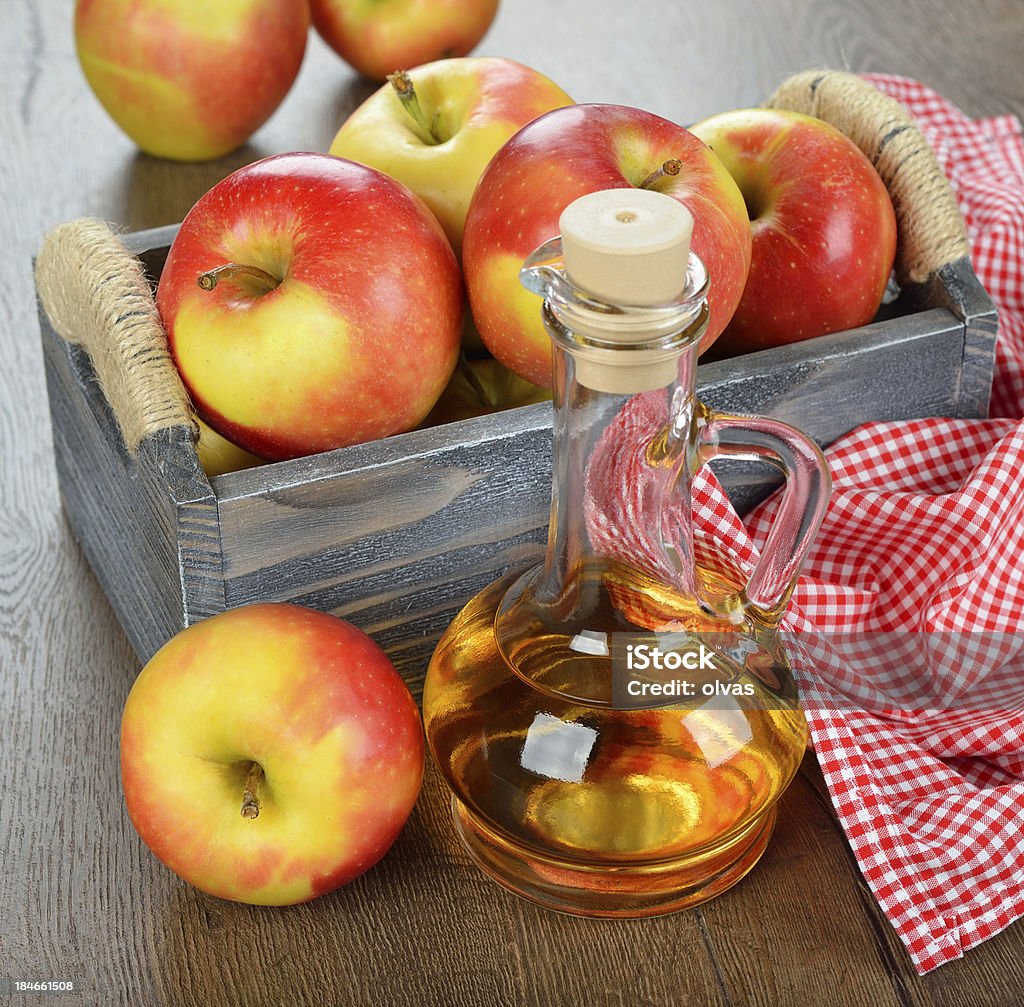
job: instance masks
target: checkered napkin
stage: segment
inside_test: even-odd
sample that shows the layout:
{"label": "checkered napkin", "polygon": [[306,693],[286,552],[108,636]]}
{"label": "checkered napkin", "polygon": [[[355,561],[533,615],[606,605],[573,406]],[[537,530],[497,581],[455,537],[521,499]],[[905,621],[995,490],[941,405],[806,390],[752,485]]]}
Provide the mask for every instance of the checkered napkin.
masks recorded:
{"label": "checkered napkin", "polygon": [[[798,651],[794,661],[817,755],[838,815],[865,878],[921,974],[952,960],[1024,915],[1024,445],[1024,148],[1020,122],[1011,116],[973,121],[934,92],[912,80],[876,75],[868,79],[907,107],[933,147],[954,188],[967,225],[976,272],[999,307],[999,336],[991,417],[986,420],[931,419],[865,425],[828,450],[834,485],[831,507],[800,578],[786,622]],[[750,570],[775,510],[771,500],[740,524],[710,476],[702,475],[695,491],[695,532],[724,538],[737,564]]]}

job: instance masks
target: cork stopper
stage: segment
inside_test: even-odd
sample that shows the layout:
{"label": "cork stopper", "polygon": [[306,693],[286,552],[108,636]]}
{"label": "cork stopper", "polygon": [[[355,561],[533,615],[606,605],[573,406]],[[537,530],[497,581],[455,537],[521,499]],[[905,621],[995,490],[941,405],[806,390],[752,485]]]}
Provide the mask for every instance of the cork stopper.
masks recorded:
{"label": "cork stopper", "polygon": [[[693,219],[688,210],[675,199],[655,191],[633,188],[602,190],[580,197],[564,209],[559,221],[566,278],[595,299],[609,304],[637,308],[663,306],[679,298],[686,287]],[[632,353],[590,346],[573,349],[577,381],[590,389],[618,394],[633,394],[665,387],[676,379],[680,349],[636,349]],[[593,312],[573,314],[573,327],[578,331],[623,346],[648,342],[664,322],[662,314],[652,312],[647,325],[644,311],[633,311],[623,316]]]}
{"label": "cork stopper", "polygon": [[634,188],[601,190],[581,197],[565,207],[559,222],[566,273],[573,283],[597,298],[612,304],[646,306],[668,303],[678,297],[685,287],[693,223],[692,215],[679,201],[656,191]]}

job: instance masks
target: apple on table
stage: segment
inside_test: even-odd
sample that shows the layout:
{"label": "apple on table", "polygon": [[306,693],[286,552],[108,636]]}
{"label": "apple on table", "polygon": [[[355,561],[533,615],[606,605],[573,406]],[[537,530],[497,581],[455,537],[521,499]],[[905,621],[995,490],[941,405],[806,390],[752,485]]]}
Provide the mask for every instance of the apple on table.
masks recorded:
{"label": "apple on table", "polygon": [[694,218],[692,249],[703,261],[711,277],[709,326],[700,346],[705,350],[720,335],[740,300],[750,261],[750,228],[743,196],[719,159],[692,132],[649,112],[618,105],[580,104],[551,111],[522,128],[495,155],[478,183],[467,215],[463,248],[463,267],[473,317],[484,343],[497,359],[525,379],[537,385],[551,386],[551,344],[541,319],[541,297],[522,288],[518,274],[525,258],[543,243],[558,234],[558,220],[563,209],[580,196],[602,189],[641,187],[665,193],[684,204]]}
{"label": "apple on table", "polygon": [[357,628],[330,615],[289,604],[259,604],[231,610],[204,620],[177,634],[153,656],[134,683],[124,708],[121,732],[121,772],[128,813],[141,838],[166,866],[199,889],[222,898],[262,905],[285,905],[305,901],[338,888],[374,865],[394,843],[416,801],[423,777],[424,751],[421,722],[415,701],[383,652]]}
{"label": "apple on table", "polygon": [[439,220],[457,255],[461,254],[466,213],[480,176],[501,146],[523,126],[544,113],[573,103],[571,97],[546,76],[513,60],[493,57],[472,57],[441,60],[393,75],[389,83],[373,94],[342,124],[330,148],[330,153],[378,168],[418,194]]}
{"label": "apple on table", "polygon": [[870,161],[848,137],[824,121],[795,112],[755,108],[722,113],[692,126],[693,132],[711,146],[743,192],[751,221],[752,241],[751,267],[742,299],[716,350],[743,352],[784,344],[865,325],[875,317],[885,292],[895,256],[897,225],[888,191]]}
{"label": "apple on table", "polygon": [[371,168],[320,153],[274,155],[238,170],[205,194],[188,214],[172,244],[158,285],[157,302],[175,362],[200,416],[228,440],[263,459],[281,460],[384,437],[413,428],[428,414],[448,382],[458,357],[464,301],[460,269],[439,224],[419,199],[395,180]]}
{"label": "apple on table", "polygon": [[145,153],[186,162],[213,159],[238,147],[268,119],[288,92],[299,71],[308,38],[309,12],[306,0],[233,0],[232,4],[202,0],[76,0],[74,29],[77,53],[88,83],[110,116]]}
{"label": "apple on table", "polygon": [[361,0],[310,0],[313,23],[320,36],[348,63],[367,77],[382,80],[390,73],[443,58],[464,56],[476,46],[492,23],[498,7],[498,0],[390,0],[384,3]]}

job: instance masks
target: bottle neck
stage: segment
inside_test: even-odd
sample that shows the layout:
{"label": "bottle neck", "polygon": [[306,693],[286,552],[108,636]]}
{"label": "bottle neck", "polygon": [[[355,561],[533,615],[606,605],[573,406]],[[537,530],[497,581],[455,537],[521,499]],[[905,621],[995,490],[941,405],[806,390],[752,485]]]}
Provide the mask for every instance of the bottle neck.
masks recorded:
{"label": "bottle neck", "polygon": [[706,323],[706,307],[694,315],[684,317],[672,379],[662,387],[639,392],[605,391],[579,379],[580,354],[573,341],[555,327],[554,377],[553,483],[549,534],[544,563],[516,580],[505,593],[495,617],[495,638],[504,657],[520,676],[555,695],[601,705],[611,703],[610,657],[614,634],[723,628],[722,619],[704,605],[707,589],[694,560],[689,487],[697,459],[696,435],[704,410],[694,394],[699,339]]}
{"label": "bottle neck", "polygon": [[610,651],[614,634],[722,626],[717,610],[705,606],[704,580],[694,562],[689,486],[699,458],[699,426],[706,412],[695,396],[697,357],[708,320],[706,271],[698,257],[690,254],[686,285],[676,300],[648,305],[611,305],[574,286],[566,275],[557,238],[536,251],[521,271],[525,286],[544,297],[543,320],[553,343],[553,490],[548,543],[544,563],[516,579],[506,591],[495,615],[495,639],[504,658],[519,676],[554,694],[600,705],[610,702]]}
{"label": "bottle neck", "polygon": [[[601,368],[613,375],[611,381],[600,376],[594,388],[591,352],[548,306],[544,316],[553,339],[553,476],[551,520],[543,570],[534,586],[536,596],[566,613],[584,604],[594,573],[610,566],[635,568],[636,574],[670,581],[673,591],[696,595],[689,493],[694,425],[702,408],[696,398],[696,375],[700,336],[706,325],[706,308],[701,305],[679,316],[667,371],[664,358],[657,365],[671,378],[659,387],[608,391],[615,383],[609,356],[600,361]],[[602,352],[621,356],[628,371],[631,358],[649,351],[630,346]]]}

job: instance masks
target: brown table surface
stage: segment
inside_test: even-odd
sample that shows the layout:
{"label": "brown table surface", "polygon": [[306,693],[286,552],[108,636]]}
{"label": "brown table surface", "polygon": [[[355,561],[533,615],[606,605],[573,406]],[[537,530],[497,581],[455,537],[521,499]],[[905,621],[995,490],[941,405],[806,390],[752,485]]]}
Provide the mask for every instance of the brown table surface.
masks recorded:
{"label": "brown table surface", "polygon": [[[29,263],[46,228],[87,213],[137,229],[179,221],[200,194],[238,165],[284,149],[326,150],[341,119],[372,89],[313,37],[300,78],[278,113],[243,149],[217,162],[188,166],[143,157],[111,123],[86,87],[73,52],[70,0],[2,0],[0,19],[0,534],[0,978],[75,979],[83,991],[37,1000],[54,1004],[681,1005],[1018,1005],[1024,1003],[1024,926],[1016,925],[957,962],[919,979],[856,869],[812,757],[785,798],[774,842],[758,869],[736,888],[699,910],[648,922],[593,922],[546,913],[484,882],[454,842],[441,785],[433,772],[407,829],[382,865],[344,889],[305,906],[279,910],[252,908],[207,898],[166,871],[139,842],[124,812],[116,764],[120,710],[139,665],[60,513]],[[817,66],[896,72],[924,80],[972,114],[1024,113],[1024,5],[1018,0],[619,0],[506,0],[480,53],[512,56],[551,75],[578,99],[639,105],[684,123],[763,99],[790,72]],[[20,993],[10,1003],[38,1002]]]}

